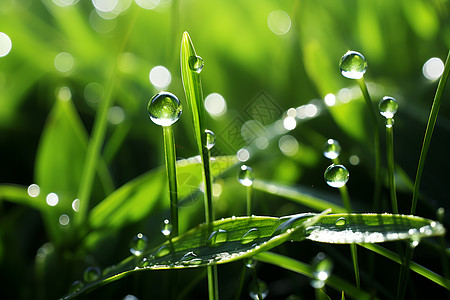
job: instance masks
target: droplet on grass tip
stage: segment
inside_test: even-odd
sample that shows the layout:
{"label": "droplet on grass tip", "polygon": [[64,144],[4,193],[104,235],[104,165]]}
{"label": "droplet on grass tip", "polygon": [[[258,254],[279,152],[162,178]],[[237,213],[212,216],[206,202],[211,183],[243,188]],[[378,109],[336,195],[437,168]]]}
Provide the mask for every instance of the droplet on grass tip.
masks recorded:
{"label": "droplet on grass tip", "polygon": [[342,165],[338,165],[332,164],[325,170],[324,174],[324,178],[327,184],[332,187],[339,188],[344,186],[347,182],[349,178],[349,171]]}
{"label": "droplet on grass tip", "polygon": [[220,245],[226,242],[228,238],[228,233],[227,231],[222,229],[218,229],[218,230],[212,232],[208,238],[206,242],[206,245],[210,247],[215,247]]}
{"label": "droplet on grass tip", "polygon": [[[252,281],[252,282],[249,287],[249,296],[254,300],[262,300],[266,298],[269,292],[268,288],[265,282],[261,280],[258,279],[257,281]],[[261,298],[259,296],[260,294]]]}
{"label": "droplet on grass tip", "polygon": [[342,56],[340,64],[341,74],[345,77],[351,79],[359,79],[363,76],[367,69],[367,62],[365,58],[361,53],[354,51],[348,51]]}
{"label": "droplet on grass tip", "polygon": [[189,68],[193,71],[197,73],[199,73],[202,71],[204,64],[204,63],[203,59],[199,56],[190,56],[188,60]]}
{"label": "droplet on grass tip", "polygon": [[205,131],[206,139],[205,137],[206,144],[206,148],[209,150],[213,148],[215,144],[216,140],[215,134],[210,130],[206,129]]}
{"label": "droplet on grass tip", "polygon": [[167,92],[160,92],[152,97],[148,104],[148,113],[151,120],[156,124],[162,126],[169,126],[176,122],[180,117],[182,112],[182,108],[181,103],[176,96],[171,93]]}
{"label": "droplet on grass tip", "polygon": [[161,225],[161,232],[164,236],[168,237],[171,234],[173,227],[169,220],[167,219],[165,219]]}
{"label": "droplet on grass tip", "polygon": [[379,102],[378,108],[379,107],[380,114],[383,116],[387,119],[389,119],[393,118],[398,109],[398,105],[397,101],[394,98],[386,96]]}
{"label": "droplet on grass tip", "polygon": [[338,157],[339,157],[341,151],[341,147],[338,141],[333,139],[328,139],[324,147],[324,150],[323,155],[327,158],[331,159],[335,159]]}
{"label": "droplet on grass tip", "polygon": [[252,185],[255,178],[255,176],[252,168],[248,166],[244,165],[242,165],[240,169],[240,171],[238,177],[240,183],[245,186],[250,186]]}
{"label": "droplet on grass tip", "polygon": [[85,282],[90,282],[95,281],[99,279],[101,275],[101,271],[99,267],[95,266],[90,266],[85,269],[83,277]]}
{"label": "droplet on grass tip", "polygon": [[147,237],[141,233],[138,233],[138,234],[134,236],[130,242],[130,251],[133,255],[138,256],[140,255],[146,250],[148,242]]}

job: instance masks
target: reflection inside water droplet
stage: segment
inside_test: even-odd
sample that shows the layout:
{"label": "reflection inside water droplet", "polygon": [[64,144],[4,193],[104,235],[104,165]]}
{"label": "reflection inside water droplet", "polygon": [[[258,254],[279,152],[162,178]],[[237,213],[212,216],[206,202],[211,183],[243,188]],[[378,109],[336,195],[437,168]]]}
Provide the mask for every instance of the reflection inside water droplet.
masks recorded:
{"label": "reflection inside water droplet", "polygon": [[101,271],[99,267],[95,266],[90,266],[85,269],[83,277],[85,282],[90,282],[95,281],[99,279],[101,275]]}
{"label": "reflection inside water droplet", "polygon": [[238,177],[240,183],[245,186],[250,186],[252,185],[255,178],[255,176],[252,168],[248,166],[244,165],[242,165],[240,169],[240,171]]}
{"label": "reflection inside water droplet", "polygon": [[210,247],[215,247],[220,245],[226,242],[228,238],[228,233],[226,230],[218,229],[220,230],[213,231],[208,238],[206,242],[206,245]]}
{"label": "reflection inside water droplet", "polygon": [[203,59],[199,56],[192,56],[188,58],[188,63],[191,70],[197,73],[199,73],[202,71],[204,64],[204,63]]}
{"label": "reflection inside water droplet", "polygon": [[343,76],[352,79],[359,79],[363,76],[367,69],[367,62],[365,58],[361,53],[354,51],[347,51],[341,59],[340,66],[341,72]]}
{"label": "reflection inside water droplet", "polygon": [[141,233],[138,233],[138,234],[134,236],[130,242],[130,251],[133,255],[138,256],[142,254],[145,250],[147,246],[148,240],[147,242],[147,237]]}
{"label": "reflection inside water droplet", "polygon": [[338,165],[332,164],[326,169],[324,174],[324,178],[327,184],[332,187],[337,188],[343,187],[347,182],[349,178],[349,173],[347,169],[342,165]]}
{"label": "reflection inside water droplet", "polygon": [[246,259],[245,260],[245,264],[247,268],[251,269],[256,267],[256,265],[257,261],[253,258],[251,257]]}
{"label": "reflection inside water droplet", "polygon": [[265,282],[261,280],[258,279],[256,282],[254,281],[253,280],[249,287],[249,296],[254,300],[261,300],[266,298],[269,292],[268,288]]}
{"label": "reflection inside water droplet", "polygon": [[378,108],[379,107],[380,114],[383,116],[387,119],[389,119],[393,118],[398,109],[398,105],[397,101],[394,98],[386,96],[379,102]]}
{"label": "reflection inside water droplet", "polygon": [[252,242],[260,237],[260,233],[259,229],[255,228],[253,228],[251,229],[242,235],[241,240],[240,239],[241,244],[247,244]]}
{"label": "reflection inside water droplet", "polygon": [[332,260],[326,255],[322,252],[319,252],[313,260],[311,264],[314,279],[311,281],[311,285],[315,288],[320,288],[324,286],[325,282],[331,274],[334,265]]}
{"label": "reflection inside water droplet", "polygon": [[161,92],[152,97],[153,98],[149,101],[148,108],[148,113],[151,120],[156,124],[162,126],[169,126],[176,122],[180,118],[182,111],[182,107],[180,102],[176,96],[171,93],[167,92]]}
{"label": "reflection inside water droplet", "polygon": [[161,233],[165,236],[167,237],[171,234],[173,227],[169,220],[167,219],[165,219],[162,224],[161,227]]}
{"label": "reflection inside water droplet", "polygon": [[335,159],[338,157],[339,157],[341,151],[341,147],[338,141],[333,139],[328,139],[324,146],[324,150],[323,154],[326,158],[331,159]]}
{"label": "reflection inside water droplet", "polygon": [[343,217],[338,218],[335,222],[335,225],[338,226],[344,226],[346,223],[346,219]]}
{"label": "reflection inside water droplet", "polygon": [[206,129],[205,132],[206,137],[205,139],[206,143],[206,147],[209,151],[210,150],[214,147],[216,140],[216,138],[214,134],[211,130]]}

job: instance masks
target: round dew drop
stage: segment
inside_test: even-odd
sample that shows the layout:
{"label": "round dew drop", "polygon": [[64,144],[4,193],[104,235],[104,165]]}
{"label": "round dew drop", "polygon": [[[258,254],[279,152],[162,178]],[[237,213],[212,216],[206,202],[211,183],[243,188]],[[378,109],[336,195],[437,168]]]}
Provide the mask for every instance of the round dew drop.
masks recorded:
{"label": "round dew drop", "polygon": [[206,242],[206,245],[210,247],[215,247],[220,245],[226,242],[228,238],[228,233],[227,231],[222,229],[218,229],[218,230],[212,232],[210,236],[208,238]]}
{"label": "round dew drop", "polygon": [[333,139],[328,139],[324,147],[324,151],[323,154],[326,158],[331,159],[335,159],[338,157],[339,157],[341,151],[341,147],[338,141]]}
{"label": "round dew drop", "polygon": [[255,176],[252,168],[248,166],[244,165],[242,165],[239,172],[238,179],[241,184],[245,186],[250,186],[252,185],[255,178]]}
{"label": "round dew drop", "polygon": [[101,271],[99,267],[95,266],[90,266],[86,268],[84,272],[84,281],[86,282],[90,282],[95,281],[99,279],[101,275]]}
{"label": "round dew drop", "polygon": [[347,182],[349,178],[349,171],[342,165],[338,165],[332,164],[326,169],[324,174],[324,178],[327,184],[332,187],[337,188],[343,187]]}
{"label": "round dew drop", "polygon": [[169,126],[176,122],[180,117],[182,112],[182,108],[181,103],[176,96],[171,93],[167,92],[160,92],[152,97],[148,104],[148,113],[151,120],[156,124],[162,126]]}
{"label": "round dew drop", "polygon": [[346,226],[346,219],[343,217],[339,218],[335,221],[335,226],[340,227],[344,226],[345,224]]}
{"label": "round dew drop", "polygon": [[252,242],[260,237],[260,232],[258,228],[253,228],[251,229],[242,235],[240,242],[244,245]]}
{"label": "round dew drop", "polygon": [[323,286],[325,281],[326,281],[331,274],[333,267],[333,261],[326,255],[322,252],[319,252],[313,260],[311,266],[312,264],[313,274],[314,279],[311,283],[312,286],[318,288],[315,286]]}
{"label": "round dew drop", "polygon": [[354,51],[347,51],[341,59],[340,66],[341,74],[345,77],[351,79],[359,79],[363,76],[367,69],[367,62],[365,58],[361,53]]}
{"label": "round dew drop", "polygon": [[161,227],[161,233],[165,236],[167,237],[171,234],[173,227],[169,220],[167,219],[165,219],[162,224]]}
{"label": "round dew drop", "polygon": [[212,149],[215,145],[216,139],[215,135],[211,130],[207,130],[206,128],[205,133],[206,137],[205,139],[206,143],[206,147],[208,150]]}
{"label": "round dew drop", "polygon": [[257,261],[253,258],[251,257],[246,259],[245,260],[245,264],[247,268],[251,269],[256,267],[256,265]]}
{"label": "round dew drop", "polygon": [[393,118],[398,109],[398,105],[397,101],[394,98],[386,96],[379,102],[378,108],[379,107],[380,114],[386,118],[389,119]]}
{"label": "round dew drop", "polygon": [[[261,300],[265,299],[268,295],[269,291],[267,286],[265,282],[261,280],[258,279],[257,281],[252,281],[249,288],[249,296],[254,300]],[[261,295],[262,299],[258,296]]]}
{"label": "round dew drop", "polygon": [[138,234],[134,236],[130,242],[130,251],[133,255],[138,256],[140,255],[146,250],[148,242],[147,237],[141,233],[138,233]]}
{"label": "round dew drop", "polygon": [[193,71],[197,73],[199,73],[202,71],[204,64],[204,63],[203,59],[199,56],[190,56],[188,60],[189,68]]}

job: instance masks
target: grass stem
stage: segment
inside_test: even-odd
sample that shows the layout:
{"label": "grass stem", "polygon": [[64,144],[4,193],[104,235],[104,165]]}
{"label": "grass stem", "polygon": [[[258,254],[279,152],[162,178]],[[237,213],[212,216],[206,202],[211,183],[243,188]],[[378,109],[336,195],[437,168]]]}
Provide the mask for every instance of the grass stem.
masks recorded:
{"label": "grass stem", "polygon": [[450,49],[446,59],[444,70],[439,82],[435,96],[433,102],[430,114],[428,121],[420,155],[414,184],[414,188],[411,207],[411,214],[415,214],[419,193],[419,189],[423,170],[427,154],[430,144],[432,136],[433,131],[436,123],[439,110],[441,102],[443,91],[449,75],[450,71]]}
{"label": "grass stem", "polygon": [[398,209],[396,191],[394,167],[393,132],[393,125],[394,121],[391,117],[386,120],[386,146],[387,156],[388,174],[390,191],[392,210],[393,214],[398,214]]}
{"label": "grass stem", "polygon": [[165,153],[165,160],[166,170],[168,178],[169,189],[170,207],[171,215],[172,231],[171,235],[174,237],[178,235],[179,230],[178,221],[178,204],[177,189],[176,166],[176,154],[174,137],[173,130],[173,126],[163,126],[164,147]]}
{"label": "grass stem", "polygon": [[375,158],[375,176],[374,199],[374,206],[375,210],[378,210],[380,206],[381,181],[381,158],[380,141],[380,137],[379,130],[377,125],[375,109],[374,109],[370,95],[368,91],[366,83],[364,77],[359,78],[361,79],[356,79],[359,85],[369,112],[369,117],[371,121],[372,125],[373,135],[373,139]]}

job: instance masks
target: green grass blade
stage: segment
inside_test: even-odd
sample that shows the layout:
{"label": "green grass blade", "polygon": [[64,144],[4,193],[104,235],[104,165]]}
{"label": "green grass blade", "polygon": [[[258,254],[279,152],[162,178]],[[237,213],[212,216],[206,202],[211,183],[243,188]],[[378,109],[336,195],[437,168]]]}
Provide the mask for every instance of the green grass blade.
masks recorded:
{"label": "green grass blade", "polygon": [[[288,257],[278,254],[270,252],[264,252],[257,254],[254,258],[258,260],[263,262],[272,264],[280,267],[309,277],[314,279],[312,267],[308,264],[299,261],[292,258]],[[378,299],[376,298],[372,298],[372,295],[371,295],[360,289],[359,289],[348,282],[334,275],[331,275],[326,282],[327,285],[339,291],[345,291],[346,294],[356,299]]]}
{"label": "green grass blade", "polygon": [[419,161],[414,184],[414,188],[412,201],[411,208],[411,214],[415,214],[418,199],[419,195],[419,189],[423,170],[427,154],[430,144],[433,132],[437,119],[442,97],[443,91],[445,87],[450,71],[450,49],[446,59],[444,70],[439,82],[435,96],[433,102],[427,125],[423,143],[419,159]]}
{"label": "green grass blade", "polygon": [[445,234],[445,229],[442,224],[431,220],[415,216],[386,214],[330,214],[322,218],[315,224],[307,229],[309,234],[306,239],[320,242],[329,243],[347,244],[352,243],[376,243],[414,238],[419,239],[432,236],[437,236]]}
{"label": "green grass blade", "polygon": [[210,266],[232,262],[270,249],[290,240],[300,241],[305,239],[306,235],[305,229],[315,223],[329,211],[318,214],[308,213],[278,218],[272,217],[235,217],[224,219],[210,223],[205,223],[151,250],[147,251],[140,257],[131,256],[115,266],[111,267],[108,272],[98,280],[84,284],[83,288],[74,293],[68,295],[62,299],[71,299],[82,293],[136,271],[170,269],[180,269]]}

